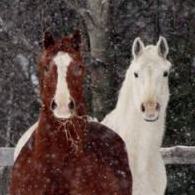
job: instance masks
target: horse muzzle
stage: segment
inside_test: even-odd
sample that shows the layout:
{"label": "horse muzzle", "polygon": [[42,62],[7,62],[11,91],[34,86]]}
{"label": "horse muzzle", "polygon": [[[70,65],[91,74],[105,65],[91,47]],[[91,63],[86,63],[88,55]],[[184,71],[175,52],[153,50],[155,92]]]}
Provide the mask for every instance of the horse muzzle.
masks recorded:
{"label": "horse muzzle", "polygon": [[141,104],[141,108],[140,108],[143,115],[144,120],[148,122],[154,122],[158,120],[159,118],[160,108],[160,104],[157,102],[152,101],[148,101],[146,102],[145,102]]}

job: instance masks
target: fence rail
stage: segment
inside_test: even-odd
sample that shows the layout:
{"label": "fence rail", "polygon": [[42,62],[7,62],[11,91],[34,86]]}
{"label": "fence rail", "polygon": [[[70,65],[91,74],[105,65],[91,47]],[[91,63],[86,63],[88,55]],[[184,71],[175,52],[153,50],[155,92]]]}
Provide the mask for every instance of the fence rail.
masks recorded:
{"label": "fence rail", "polygon": [[[175,146],[171,147],[161,148],[161,151],[165,164],[195,164],[195,146]],[[0,167],[12,166],[13,164],[13,160],[14,148],[12,148],[0,147]]]}
{"label": "fence rail", "polygon": [[165,164],[195,164],[195,146],[186,146],[178,145],[176,146],[164,148],[161,148],[161,151],[163,158],[165,162]]}
{"label": "fence rail", "polygon": [[5,147],[0,147],[0,167],[11,166],[13,165],[14,159],[13,161],[14,152],[14,148],[9,147],[11,148]]}

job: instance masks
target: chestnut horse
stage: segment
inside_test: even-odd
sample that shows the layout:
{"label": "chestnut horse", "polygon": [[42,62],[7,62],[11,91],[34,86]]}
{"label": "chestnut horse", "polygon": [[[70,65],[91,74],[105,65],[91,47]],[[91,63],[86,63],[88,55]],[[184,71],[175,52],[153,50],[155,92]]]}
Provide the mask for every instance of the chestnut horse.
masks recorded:
{"label": "chestnut horse", "polygon": [[53,39],[51,35],[47,33],[44,40],[45,49],[42,54],[39,66],[40,85],[42,105],[37,127],[30,137],[28,141],[22,149],[14,164],[12,172],[10,191],[10,195],[107,195],[131,195],[132,181],[125,145],[121,138],[111,130],[99,123],[89,121],[86,115],[83,93],[82,84],[84,77],[84,66],[80,51],[79,42],[80,38],[78,33],[70,37],[66,37],[56,42]]}

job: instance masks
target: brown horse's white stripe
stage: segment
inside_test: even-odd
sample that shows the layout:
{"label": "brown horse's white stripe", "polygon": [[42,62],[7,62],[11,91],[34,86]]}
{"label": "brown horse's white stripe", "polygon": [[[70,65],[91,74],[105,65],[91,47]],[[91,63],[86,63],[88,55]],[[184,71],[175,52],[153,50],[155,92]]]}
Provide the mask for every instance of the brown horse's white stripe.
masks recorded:
{"label": "brown horse's white stripe", "polygon": [[71,114],[69,108],[68,109],[68,104],[70,101],[71,96],[70,95],[67,84],[66,77],[67,71],[72,59],[68,53],[62,52],[61,51],[57,53],[53,60],[55,64],[57,67],[57,84],[55,93],[54,100],[56,104],[56,107],[54,111],[54,115],[59,118],[68,118],[70,115]]}

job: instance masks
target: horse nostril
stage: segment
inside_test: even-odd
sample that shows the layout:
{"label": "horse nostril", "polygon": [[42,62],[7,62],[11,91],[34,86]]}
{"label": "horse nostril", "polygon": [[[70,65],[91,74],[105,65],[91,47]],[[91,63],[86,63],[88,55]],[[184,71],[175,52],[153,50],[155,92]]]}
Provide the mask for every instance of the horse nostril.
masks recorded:
{"label": "horse nostril", "polygon": [[75,105],[73,100],[71,100],[68,105],[69,109],[72,110],[75,108]]}
{"label": "horse nostril", "polygon": [[53,100],[51,104],[51,109],[54,110],[56,109],[57,105],[55,101]]}
{"label": "horse nostril", "polygon": [[160,104],[158,102],[156,105],[156,110],[159,111],[160,109]]}
{"label": "horse nostril", "polygon": [[145,107],[143,103],[141,105],[141,111],[144,112],[145,112]]}

